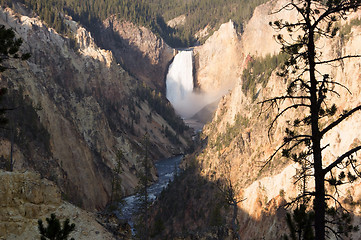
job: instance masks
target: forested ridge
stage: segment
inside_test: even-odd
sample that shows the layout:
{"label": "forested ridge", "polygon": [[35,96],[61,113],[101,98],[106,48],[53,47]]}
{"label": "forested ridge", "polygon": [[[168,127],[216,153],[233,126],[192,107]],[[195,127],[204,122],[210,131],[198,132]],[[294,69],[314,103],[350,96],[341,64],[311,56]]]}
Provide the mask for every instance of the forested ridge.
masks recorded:
{"label": "forested ridge", "polygon": [[[126,0],[50,0],[1,0],[1,5],[4,6],[6,5],[11,7],[17,3],[21,3],[32,10],[51,27],[55,28],[58,32],[62,33],[66,32],[66,27],[62,20],[62,16],[64,13],[72,17],[74,20],[79,22],[90,30],[95,30],[96,25],[110,16],[114,14],[140,25],[144,26],[151,27],[155,19],[154,18],[155,14],[151,13],[149,8],[144,0],[138,0],[134,1]],[[157,32],[155,28],[151,30]]]}
{"label": "forested ridge", "polygon": [[267,2],[267,0],[183,0],[179,1],[161,0],[148,0],[149,4],[153,10],[164,18],[166,22],[174,18],[183,14],[186,15],[187,20],[185,26],[179,26],[170,36],[174,38],[178,37],[184,43],[194,44],[198,40],[204,41],[206,39],[195,39],[193,38],[196,33],[208,26],[211,29],[216,30],[220,24],[227,22],[231,19],[236,24],[238,32],[242,32],[244,23],[251,18],[255,7],[263,3]]}
{"label": "forested ridge", "polygon": [[[187,47],[192,46],[206,39],[196,39],[195,34],[201,30],[208,26],[211,31],[218,28],[219,24],[226,22],[232,19],[235,23],[239,32],[243,31],[243,24],[251,17],[255,7],[267,1],[267,0],[185,0],[178,1],[164,0],[61,0],[1,0],[1,6],[11,6],[17,3],[21,3],[34,11],[51,27],[64,34],[70,34],[62,19],[63,14],[71,15],[74,20],[79,22],[92,31],[96,31],[99,23],[108,17],[115,14],[119,17],[140,25],[150,28],[153,32],[162,37],[171,47]],[[186,15],[186,24],[172,28],[167,26],[166,22],[180,15]]]}

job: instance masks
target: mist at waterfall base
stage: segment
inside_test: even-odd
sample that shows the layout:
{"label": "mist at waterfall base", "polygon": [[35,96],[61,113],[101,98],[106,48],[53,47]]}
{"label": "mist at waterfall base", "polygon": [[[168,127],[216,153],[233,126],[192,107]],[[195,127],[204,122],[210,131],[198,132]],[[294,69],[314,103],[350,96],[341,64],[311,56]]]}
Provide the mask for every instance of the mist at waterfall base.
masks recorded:
{"label": "mist at waterfall base", "polygon": [[166,96],[173,106],[175,110],[182,118],[186,119],[190,119],[197,113],[209,104],[219,99],[222,94],[208,94],[196,92],[193,91],[194,87],[193,78],[193,50],[184,50],[178,52],[169,68],[168,73],[166,77]]}

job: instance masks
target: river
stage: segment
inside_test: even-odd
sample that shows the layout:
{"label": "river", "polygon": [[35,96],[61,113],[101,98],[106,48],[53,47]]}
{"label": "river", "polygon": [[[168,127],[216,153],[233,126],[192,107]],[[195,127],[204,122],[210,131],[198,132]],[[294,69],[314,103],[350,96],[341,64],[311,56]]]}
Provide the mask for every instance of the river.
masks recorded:
{"label": "river", "polygon": [[[178,156],[161,160],[155,163],[155,166],[157,170],[158,176],[158,181],[149,187],[148,194],[149,192],[149,197],[153,202],[164,188],[168,185],[169,181],[173,180],[175,169],[179,170],[179,165],[183,157],[182,154]],[[124,200],[124,204],[122,208],[122,214],[120,218],[128,221],[132,228],[134,227],[133,225],[132,216],[137,212],[139,203],[137,194],[126,197],[122,200]]]}

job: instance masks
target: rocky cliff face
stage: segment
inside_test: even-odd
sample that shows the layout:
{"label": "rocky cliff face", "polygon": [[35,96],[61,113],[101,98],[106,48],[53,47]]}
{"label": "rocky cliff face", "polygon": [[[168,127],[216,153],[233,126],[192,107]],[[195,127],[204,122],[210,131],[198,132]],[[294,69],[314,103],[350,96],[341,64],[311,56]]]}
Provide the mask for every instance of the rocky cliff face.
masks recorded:
{"label": "rocky cliff face", "polygon": [[[74,34],[75,40],[61,36],[52,29],[47,28],[39,19],[17,14],[9,9],[0,9],[0,23],[12,28],[23,40],[24,51],[29,51],[32,55],[29,61],[9,63],[16,69],[7,71],[1,75],[1,84],[8,87],[10,91],[8,102],[11,106],[18,104],[23,108],[10,113],[9,119],[14,122],[15,140],[15,169],[30,169],[39,173],[43,176],[56,182],[67,199],[86,209],[102,209],[109,200],[111,189],[112,170],[117,160],[117,153],[121,150],[125,156],[121,163],[124,194],[132,192],[137,183],[136,173],[139,169],[139,161],[142,157],[142,149],[144,149],[143,135],[148,131],[151,155],[154,160],[184,151],[188,143],[186,139],[179,135],[179,143],[172,143],[164,134],[164,128],[168,127],[169,131],[176,133],[165,119],[154,111],[145,99],[137,96],[136,91],[143,83],[129,75],[115,60],[111,51],[98,48],[90,33],[69,18],[65,21]],[[9,154],[10,131],[3,131],[1,137],[1,152],[6,159]],[[156,50],[158,43],[154,43],[151,52]],[[157,62],[167,61],[158,56]]]}
{"label": "rocky cliff face", "polygon": [[[241,37],[234,40],[239,47],[238,53],[230,52],[234,60],[238,59],[239,63],[228,62],[227,58],[223,57],[218,59],[216,54],[209,54],[207,59],[208,63],[215,59],[214,66],[225,64],[232,67],[229,76],[235,84],[232,90],[222,98],[214,115],[212,122],[206,125],[202,134],[205,148],[200,150],[195,158],[189,160],[188,165],[198,165],[200,170],[196,175],[200,175],[202,179],[198,184],[204,186],[210,183],[218,183],[228,178],[236,188],[239,199],[246,199],[238,204],[239,214],[239,231],[243,239],[279,239],[287,230],[284,205],[297,195],[299,186],[293,184],[297,166],[278,156],[263,169],[263,165],[267,159],[281,143],[283,138],[288,119],[305,113],[297,111],[285,118],[279,119],[268,137],[268,128],[275,114],[272,110],[262,113],[261,107],[258,102],[273,96],[279,96],[285,92],[287,81],[278,77],[275,70],[264,84],[256,84],[256,94],[253,95],[243,89],[242,71],[247,62],[256,57],[263,57],[267,54],[277,54],[280,50],[280,46],[272,39],[276,32],[267,24],[277,19],[285,19],[293,22],[297,16],[292,12],[284,11],[277,14],[269,15],[286,2],[282,1],[272,1],[260,6],[256,9],[252,18],[246,26],[244,32]],[[342,110],[360,105],[360,59],[349,59],[334,67],[329,65],[322,69],[329,72],[335,80],[349,87],[352,95],[342,88],[337,89],[342,97],[333,96],[331,100],[336,102],[339,108],[336,115],[342,114]],[[333,133],[325,137],[323,144],[329,143],[330,147],[325,152],[325,159],[331,160],[335,158],[359,141],[359,119],[361,114],[357,113],[342,125],[338,126]],[[361,31],[360,26],[354,26],[347,37],[338,36],[329,40],[319,40],[317,44],[321,47],[323,59],[329,59],[339,57],[341,52],[344,55],[360,53]],[[204,227],[207,223],[203,222],[204,218],[211,218],[211,213],[215,208],[215,201],[207,197],[190,197],[184,200],[184,214],[188,213],[186,220],[178,219],[191,229]],[[209,69],[204,79],[200,73],[208,68],[199,68],[197,77],[201,89],[213,88],[217,84],[222,83],[223,77],[218,77],[209,81],[207,77],[212,76]],[[358,202],[361,196],[355,191],[361,183],[359,179],[351,188],[341,188],[341,201],[350,197]],[[358,206],[353,207],[346,204],[355,214],[355,225],[359,223]],[[222,47],[227,44],[219,44],[221,55],[229,51],[225,47],[222,51]],[[350,15],[347,21],[359,17],[360,12]],[[223,220],[226,224],[230,224],[230,211]],[[192,207],[194,200],[200,204]],[[203,206],[207,206],[208,212],[203,211]],[[223,42],[221,38],[212,41]],[[215,33],[213,37],[219,37],[219,33]],[[180,225],[174,222],[173,227]],[[213,53],[211,48],[208,53]],[[197,190],[202,195],[202,190]],[[208,183],[204,184],[205,178]],[[227,168],[228,163],[231,167]]]}
{"label": "rocky cliff face", "polygon": [[210,94],[217,94],[219,97],[233,87],[240,73],[238,71],[242,66],[244,57],[242,56],[239,36],[232,21],[221,25],[218,31],[215,32],[205,43],[206,44],[194,48],[196,71],[196,77],[195,75],[196,82],[201,91]]}
{"label": "rocky cliff face", "polygon": [[172,60],[174,52],[161,38],[157,36],[148,29],[144,27],[139,27],[132,23],[120,20],[113,16],[104,21],[99,36],[101,46],[112,51],[116,60],[132,74],[149,85],[157,89],[165,89],[165,78],[168,68],[169,62]]}
{"label": "rocky cliff face", "polygon": [[221,97],[227,93],[234,85],[236,83],[241,71],[244,67],[246,62],[241,51],[240,39],[232,21],[229,22],[221,25],[218,31],[217,31],[206,41],[204,45],[198,46],[193,49],[194,53],[194,67],[195,91],[202,96],[204,102],[208,103],[201,111],[193,117],[203,123],[209,122]]}
{"label": "rocky cliff face", "polygon": [[45,179],[41,179],[39,174],[28,172],[21,173],[17,172],[8,172],[0,171],[0,179],[2,183],[0,187],[0,238],[9,240],[16,239],[39,239],[40,235],[38,229],[38,219],[42,219],[47,227],[45,218],[49,218],[51,213],[55,213],[58,219],[62,222],[68,219],[77,226],[70,236],[76,239],[108,239],[106,240],[115,239],[106,229],[95,220],[95,215],[74,206],[66,202],[62,201],[60,191],[55,184]]}
{"label": "rocky cliff face", "polygon": [[[208,138],[208,145],[198,159],[202,162],[204,174],[214,181],[222,176],[222,161],[230,161],[232,168],[230,177],[234,184],[240,184],[239,195],[246,200],[239,204],[240,213],[240,232],[245,239],[261,238],[270,239],[277,239],[287,229],[284,220],[283,205],[297,196],[299,186],[293,184],[298,165],[290,165],[287,160],[278,156],[261,171],[261,167],[267,159],[280,144],[283,138],[287,120],[305,113],[297,111],[278,121],[269,138],[267,134],[270,121],[274,118],[274,114],[271,110],[261,114],[260,105],[256,102],[283,94],[286,88],[286,81],[276,76],[275,70],[264,87],[258,83],[256,99],[242,90],[243,82],[239,81],[228,95],[224,97],[219,105],[213,122],[206,127],[204,133]],[[265,14],[274,11],[284,4],[284,1],[272,1],[257,8],[253,17],[249,22],[241,39],[244,56],[249,54],[253,57],[276,53],[279,51],[279,47],[271,37],[276,33],[268,26],[268,22],[279,18],[295,21],[295,14],[286,11],[273,15]],[[340,92],[341,97],[332,96],[331,100],[336,102],[339,107],[338,115],[344,110],[360,104],[359,87],[360,58],[351,60],[346,60],[340,65],[334,67],[329,65],[322,69],[331,73],[335,80],[349,87],[352,95],[340,88],[336,90]],[[345,123],[324,139],[323,144],[330,143],[330,147],[325,153],[325,159],[332,160],[351,147],[353,143],[359,142],[358,132],[351,129],[358,129],[360,113],[357,113]],[[341,55],[355,54],[361,52],[360,46],[356,46],[354,42],[360,42],[360,27],[354,27],[347,40],[337,37],[330,40],[321,39],[317,43],[323,53],[322,58],[327,59],[337,58]],[[361,197],[345,187],[339,199],[344,199],[351,195],[355,200]],[[350,19],[358,17],[359,13],[350,16]],[[359,217],[356,213],[355,224],[359,221]],[[352,188],[359,186],[359,180]]]}

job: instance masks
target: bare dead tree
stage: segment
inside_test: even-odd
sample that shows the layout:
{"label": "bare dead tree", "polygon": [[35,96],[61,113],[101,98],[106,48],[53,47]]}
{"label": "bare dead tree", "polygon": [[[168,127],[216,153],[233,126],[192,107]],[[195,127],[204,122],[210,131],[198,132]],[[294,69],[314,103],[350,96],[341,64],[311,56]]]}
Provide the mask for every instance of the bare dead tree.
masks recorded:
{"label": "bare dead tree", "polygon": [[[303,110],[307,114],[301,118],[295,117],[289,122],[283,142],[270,157],[266,164],[273,159],[278,152],[303,166],[303,171],[300,176],[313,179],[316,188],[311,191],[304,191],[296,200],[308,197],[312,198],[315,215],[314,221],[315,239],[324,240],[329,232],[333,232],[337,239],[353,230],[351,227],[335,229],[331,226],[337,222],[326,218],[326,212],[336,212],[335,208],[328,209],[326,201],[332,199],[338,207],[342,208],[336,197],[325,189],[325,182],[335,187],[353,181],[360,175],[357,169],[358,165],[353,156],[361,147],[357,146],[347,151],[327,165],[324,161],[322,153],[330,145],[322,142],[325,135],[356,112],[360,110],[361,106],[357,106],[349,110],[345,111],[334,119],[337,112],[336,104],[329,99],[333,95],[340,96],[339,89],[345,89],[349,92],[346,86],[332,79],[329,73],[321,72],[320,67],[325,64],[333,64],[347,59],[360,57],[360,55],[350,55],[338,57],[331,59],[322,59],[322,50],[316,43],[316,38],[332,38],[336,36],[338,29],[335,23],[346,18],[349,13],[357,10],[361,5],[361,0],[291,0],[278,11],[294,11],[299,17],[296,22],[289,22],[280,19],[269,24],[278,31],[285,30],[289,33],[290,37],[286,38],[280,33],[274,37],[282,46],[281,51],[289,54],[289,58],[279,73],[280,77],[289,78],[286,94],[262,101],[262,106],[268,109],[276,109],[277,113],[270,126],[270,133],[277,120],[293,110]],[[333,174],[335,168],[341,168],[342,172],[338,177]]]}

